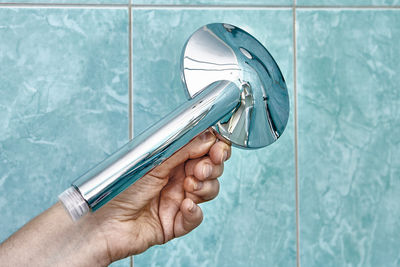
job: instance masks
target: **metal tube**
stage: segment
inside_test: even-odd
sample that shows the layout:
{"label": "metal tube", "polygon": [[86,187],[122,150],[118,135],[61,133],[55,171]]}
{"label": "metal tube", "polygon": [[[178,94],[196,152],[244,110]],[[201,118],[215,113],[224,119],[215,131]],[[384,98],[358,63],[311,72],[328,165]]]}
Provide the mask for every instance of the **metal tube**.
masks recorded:
{"label": "metal tube", "polygon": [[168,158],[199,134],[225,117],[230,117],[241,102],[241,90],[235,83],[227,81],[220,81],[212,84],[186,103],[165,117],[128,143],[108,158],[80,177],[72,183],[72,188],[67,189],[59,198],[75,221],[84,215],[90,210],[94,211],[98,209],[154,168]]}

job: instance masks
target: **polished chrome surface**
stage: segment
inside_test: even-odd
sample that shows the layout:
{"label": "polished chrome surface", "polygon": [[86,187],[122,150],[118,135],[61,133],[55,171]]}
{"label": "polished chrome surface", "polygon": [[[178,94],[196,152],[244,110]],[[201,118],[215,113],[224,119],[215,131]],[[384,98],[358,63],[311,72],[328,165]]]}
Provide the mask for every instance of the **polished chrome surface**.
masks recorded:
{"label": "polished chrome surface", "polygon": [[246,32],[232,25],[218,23],[206,25],[194,33],[187,42],[182,53],[182,75],[189,101],[168,115],[131,141],[115,153],[72,183],[72,187],[59,197],[75,221],[89,211],[95,211],[169,157],[196,136],[212,126],[220,137],[240,148],[258,148],[271,144],[281,136],[288,120],[289,108],[288,94],[284,80],[278,67],[269,53],[259,42]]}
{"label": "polished chrome surface", "polygon": [[156,166],[160,164],[196,136],[219,121],[219,120],[238,107],[238,100],[240,97],[240,90],[234,83],[227,81],[219,81],[209,86],[199,94],[196,98],[189,101],[168,115],[131,141],[114,154],[78,179],[73,184],[79,191],[87,202],[90,208],[94,211],[106,203]]}
{"label": "polished chrome surface", "polygon": [[239,108],[216,125],[214,129],[234,145],[244,148],[259,148],[271,144],[281,136],[286,126],[289,114],[289,102],[288,93],[284,79],[275,61],[266,49],[252,36],[238,27],[227,24],[216,23],[204,26],[195,32],[187,42],[182,55],[182,79],[186,87],[186,91],[189,98],[193,97],[204,88],[218,80],[230,80],[243,89]]}

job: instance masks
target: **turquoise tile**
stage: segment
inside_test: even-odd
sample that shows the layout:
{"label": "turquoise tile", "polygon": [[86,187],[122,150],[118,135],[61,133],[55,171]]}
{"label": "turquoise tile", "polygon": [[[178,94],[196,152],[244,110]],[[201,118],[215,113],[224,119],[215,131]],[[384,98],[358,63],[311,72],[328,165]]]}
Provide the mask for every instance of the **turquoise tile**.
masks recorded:
{"label": "turquoise tile", "polygon": [[184,5],[246,5],[272,5],[276,6],[283,5],[292,5],[294,0],[221,0],[217,1],[207,0],[198,0],[192,1],[194,0],[132,0],[132,4],[145,4],[147,5],[151,4]]}
{"label": "turquoise tile", "polygon": [[400,1],[398,0],[297,0],[297,5],[301,6],[303,5],[308,6],[312,5],[323,6],[390,6],[399,5]]}
{"label": "turquoise tile", "polygon": [[[246,151],[234,149],[232,159],[225,165],[225,174],[220,178],[221,190],[217,199],[209,203],[202,204],[205,217],[201,226],[187,236],[173,241],[165,245],[152,248],[143,254],[135,257],[135,265],[141,266],[295,266],[296,256],[294,152],[294,139],[293,120],[291,116],[288,128],[278,142],[269,147],[256,151]],[[279,64],[286,78],[291,97],[293,86],[292,14],[290,10],[225,10],[221,9],[205,10],[169,10],[133,10],[133,80],[134,132],[137,134],[178,106],[186,100],[180,78],[180,60],[181,50],[187,38],[200,27],[210,22],[221,21],[239,26],[254,34],[262,43],[266,45]]]}
{"label": "turquoise tile", "polygon": [[400,178],[400,78],[399,51],[400,30],[400,11],[363,11],[298,11],[298,81],[299,149],[300,201],[300,234],[301,262],[302,266],[400,266],[400,261]]}
{"label": "turquoise tile", "polygon": [[0,242],[32,218],[53,204],[57,199],[57,195],[67,188],[71,181],[128,141],[128,14],[126,10],[88,9],[20,9],[0,8],[0,94],[0,226]]}

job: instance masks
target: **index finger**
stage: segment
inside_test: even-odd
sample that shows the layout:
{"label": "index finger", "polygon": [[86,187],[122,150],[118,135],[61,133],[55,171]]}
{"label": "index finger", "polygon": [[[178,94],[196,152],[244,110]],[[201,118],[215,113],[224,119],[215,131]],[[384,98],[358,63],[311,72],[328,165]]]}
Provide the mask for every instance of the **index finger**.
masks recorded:
{"label": "index finger", "polygon": [[209,154],[209,155],[212,162],[217,165],[221,164],[225,161],[229,159],[231,155],[231,146],[222,141],[218,140],[215,144],[214,143],[210,149]]}

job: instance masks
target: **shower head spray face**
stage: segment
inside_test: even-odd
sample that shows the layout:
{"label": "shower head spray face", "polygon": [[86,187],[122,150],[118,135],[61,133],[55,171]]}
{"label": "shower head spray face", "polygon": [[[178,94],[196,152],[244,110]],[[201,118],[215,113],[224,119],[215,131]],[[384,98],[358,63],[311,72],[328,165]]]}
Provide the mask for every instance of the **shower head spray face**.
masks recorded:
{"label": "shower head spray face", "polygon": [[252,149],[266,146],[276,141],[282,134],[286,126],[289,115],[289,100],[287,88],[281,72],[275,61],[263,45],[247,32],[235,26],[221,23],[214,23],[201,27],[189,38],[183,50],[181,64],[182,79],[186,88],[187,97],[192,98],[216,81],[227,80],[236,84],[241,90],[240,103],[237,109],[217,123],[214,128],[220,135],[238,147]]}

